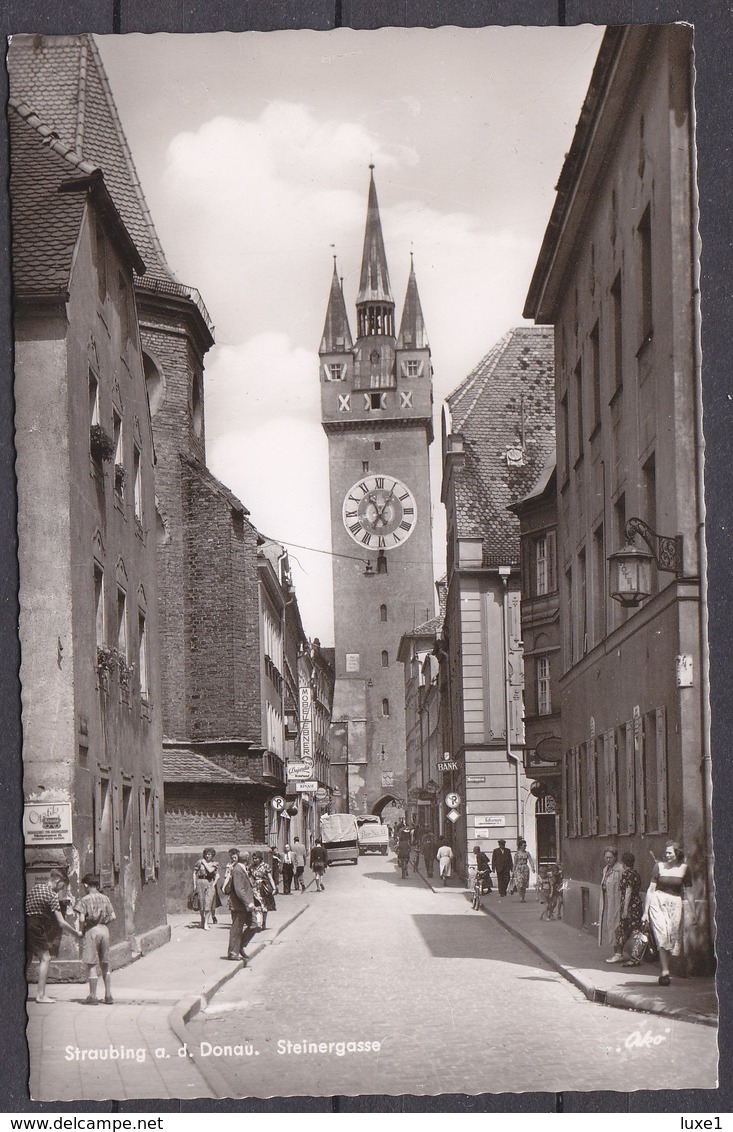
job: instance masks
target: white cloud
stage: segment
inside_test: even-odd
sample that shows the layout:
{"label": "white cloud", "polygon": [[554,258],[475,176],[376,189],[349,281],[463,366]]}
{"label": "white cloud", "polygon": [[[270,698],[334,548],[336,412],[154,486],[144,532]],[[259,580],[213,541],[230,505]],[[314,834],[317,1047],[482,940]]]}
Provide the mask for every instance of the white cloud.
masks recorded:
{"label": "white cloud", "polygon": [[[258,531],[290,545],[294,579],[306,632],[328,644],[333,638],[330,559],[330,535],[327,444],[315,405],[306,414],[297,391],[308,387],[303,383],[305,350],[288,350],[285,336],[269,335],[237,347],[219,351],[207,381],[207,461],[212,471],[244,502]],[[259,395],[249,396],[246,374],[252,364],[266,388],[269,382],[283,391],[281,414]],[[263,350],[274,366],[267,372],[257,364]],[[318,397],[318,380],[312,380],[316,393]]]}

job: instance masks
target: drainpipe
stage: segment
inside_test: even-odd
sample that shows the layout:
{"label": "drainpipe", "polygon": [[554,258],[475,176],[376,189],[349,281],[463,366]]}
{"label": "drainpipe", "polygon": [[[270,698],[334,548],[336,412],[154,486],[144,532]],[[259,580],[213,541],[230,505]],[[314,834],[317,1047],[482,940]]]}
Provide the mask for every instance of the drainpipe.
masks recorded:
{"label": "drainpipe", "polygon": [[510,566],[500,566],[499,571],[503,586],[503,653],[504,667],[506,738],[506,757],[515,764],[515,768],[516,817],[517,821],[517,839],[523,837],[523,829],[521,799],[520,768],[520,758],[512,750],[511,745],[510,722],[510,675],[509,652],[509,610],[508,601],[509,593],[508,586],[510,574]]}
{"label": "drainpipe", "polygon": [[697,489],[697,538],[700,584],[700,680],[702,763],[701,770],[704,814],[703,819],[706,865],[707,910],[711,946],[715,936],[715,899],[714,856],[711,829],[713,806],[709,661],[707,554],[705,524],[703,404],[701,367],[700,280],[699,202],[695,137],[695,112],[692,97],[695,81],[693,51],[689,49],[689,100],[691,117],[688,141],[690,157],[691,223],[690,228],[693,299],[692,306],[693,357],[694,361],[695,454]]}

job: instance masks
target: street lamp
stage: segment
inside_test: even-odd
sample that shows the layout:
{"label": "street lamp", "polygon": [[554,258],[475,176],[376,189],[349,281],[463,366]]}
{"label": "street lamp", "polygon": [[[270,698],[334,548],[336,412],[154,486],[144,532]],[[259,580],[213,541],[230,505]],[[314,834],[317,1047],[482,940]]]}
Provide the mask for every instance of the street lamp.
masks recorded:
{"label": "street lamp", "polygon": [[[609,556],[609,584],[610,596],[625,607],[634,607],[651,595],[651,564],[655,563],[658,570],[673,573],[680,577],[682,573],[682,535],[672,537],[657,535],[641,518],[633,517],[627,521],[625,533],[627,541],[622,549]],[[637,547],[634,541],[638,533],[650,550]]]}

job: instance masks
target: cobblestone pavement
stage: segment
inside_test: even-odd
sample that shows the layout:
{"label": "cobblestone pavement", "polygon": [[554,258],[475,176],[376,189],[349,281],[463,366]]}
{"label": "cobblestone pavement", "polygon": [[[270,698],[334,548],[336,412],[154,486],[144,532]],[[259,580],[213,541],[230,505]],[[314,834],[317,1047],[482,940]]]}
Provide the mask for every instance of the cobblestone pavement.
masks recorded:
{"label": "cobblestone pavement", "polygon": [[[594,1004],[492,918],[472,912],[460,888],[431,890],[419,876],[401,880],[394,858],[363,857],[357,867],[342,865],[327,870],[325,893],[310,896],[310,908],[245,971],[229,982],[189,1024],[189,1048],[203,1073],[215,1069],[216,1091],[234,1097],[315,1095],[416,1094],[540,1091],[714,1088],[716,1081],[716,1037],[714,1029],[670,1018],[634,1013]],[[368,1050],[325,1044],[380,1043]],[[279,898],[279,906],[304,898],[295,894]],[[309,1042],[319,1049],[303,1052]]]}

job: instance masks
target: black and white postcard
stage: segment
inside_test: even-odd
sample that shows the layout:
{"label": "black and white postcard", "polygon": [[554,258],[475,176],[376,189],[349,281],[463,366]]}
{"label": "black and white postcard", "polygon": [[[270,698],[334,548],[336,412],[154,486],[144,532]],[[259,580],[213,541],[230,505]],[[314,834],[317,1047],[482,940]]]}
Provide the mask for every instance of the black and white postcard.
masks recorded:
{"label": "black and white postcard", "polygon": [[30,1095],[39,1102],[716,1089],[718,1070],[702,350],[705,280],[700,257],[693,26],[683,24],[351,30],[179,35],[15,34],[8,41],[10,170]]}

